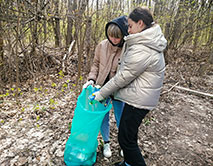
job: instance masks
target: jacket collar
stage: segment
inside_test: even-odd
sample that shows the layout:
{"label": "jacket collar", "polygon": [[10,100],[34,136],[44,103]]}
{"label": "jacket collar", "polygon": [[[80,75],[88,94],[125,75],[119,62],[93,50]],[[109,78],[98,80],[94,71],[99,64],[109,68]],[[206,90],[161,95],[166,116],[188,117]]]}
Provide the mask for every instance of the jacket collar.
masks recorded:
{"label": "jacket collar", "polygon": [[156,24],[151,27],[139,33],[133,34],[127,35],[129,36],[124,37],[124,39],[130,47],[131,46],[137,44],[141,44],[148,47],[153,49],[159,52],[161,52],[165,49],[167,45],[167,41],[164,36],[159,25],[157,24]]}

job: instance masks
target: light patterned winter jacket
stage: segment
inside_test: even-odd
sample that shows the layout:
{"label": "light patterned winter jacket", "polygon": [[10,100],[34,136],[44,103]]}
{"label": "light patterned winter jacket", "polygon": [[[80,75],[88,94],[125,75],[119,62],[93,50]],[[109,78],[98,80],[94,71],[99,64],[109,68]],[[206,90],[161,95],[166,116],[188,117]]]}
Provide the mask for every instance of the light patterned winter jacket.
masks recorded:
{"label": "light patterned winter jacket", "polygon": [[163,51],[166,48],[167,42],[161,30],[160,26],[156,24],[152,27],[143,31],[140,33],[128,35],[125,39],[125,43],[123,47],[123,51],[121,59],[121,63],[115,76],[106,84],[101,88],[100,93],[104,98],[114,93],[115,98],[135,107],[140,108],[152,110],[154,108],[155,108],[159,100],[160,92],[163,84],[165,65]]}

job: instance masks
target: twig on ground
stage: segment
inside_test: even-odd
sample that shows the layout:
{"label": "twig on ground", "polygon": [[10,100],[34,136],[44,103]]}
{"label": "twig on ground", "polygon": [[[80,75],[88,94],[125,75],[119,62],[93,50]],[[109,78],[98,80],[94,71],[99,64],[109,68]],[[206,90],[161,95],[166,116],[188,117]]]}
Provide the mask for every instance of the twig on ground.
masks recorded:
{"label": "twig on ground", "polygon": [[178,82],[174,85],[168,90],[160,94],[163,95],[169,92],[173,89],[175,88],[178,89],[192,93],[196,94],[194,95],[199,95],[206,96],[212,98],[213,98],[213,94],[202,92],[195,90],[194,90],[187,88],[179,86],[176,86],[180,83]]}
{"label": "twig on ground", "polygon": [[175,88],[186,91],[193,93],[197,95],[201,95],[213,98],[213,94],[202,92],[194,90],[193,90],[186,88],[178,86],[175,86]]}
{"label": "twig on ground", "polygon": [[161,95],[163,95],[169,92],[176,86],[180,83],[178,81],[176,84],[172,86],[169,90],[166,91],[161,93]]}

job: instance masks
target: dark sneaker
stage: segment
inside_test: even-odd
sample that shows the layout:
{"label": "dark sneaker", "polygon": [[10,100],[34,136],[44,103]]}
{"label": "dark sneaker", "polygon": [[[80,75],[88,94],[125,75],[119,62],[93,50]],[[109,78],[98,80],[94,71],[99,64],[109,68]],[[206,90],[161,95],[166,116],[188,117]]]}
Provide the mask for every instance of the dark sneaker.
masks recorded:
{"label": "dark sneaker", "polygon": [[126,166],[124,161],[120,162],[118,162],[113,165],[115,166]]}

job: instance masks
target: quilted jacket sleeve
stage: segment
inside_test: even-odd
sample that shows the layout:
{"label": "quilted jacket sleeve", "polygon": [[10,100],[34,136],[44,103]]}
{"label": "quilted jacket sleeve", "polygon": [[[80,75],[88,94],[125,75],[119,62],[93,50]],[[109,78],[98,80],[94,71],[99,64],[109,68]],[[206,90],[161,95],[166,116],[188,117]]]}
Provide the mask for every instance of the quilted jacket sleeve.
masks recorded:
{"label": "quilted jacket sleeve", "polygon": [[110,95],[114,92],[128,85],[145,71],[149,65],[150,61],[150,57],[151,58],[149,53],[145,51],[147,49],[139,48],[140,49],[135,48],[133,49],[129,48],[124,54],[121,65],[118,71],[114,77],[102,88],[100,92],[103,97],[106,97]]}

